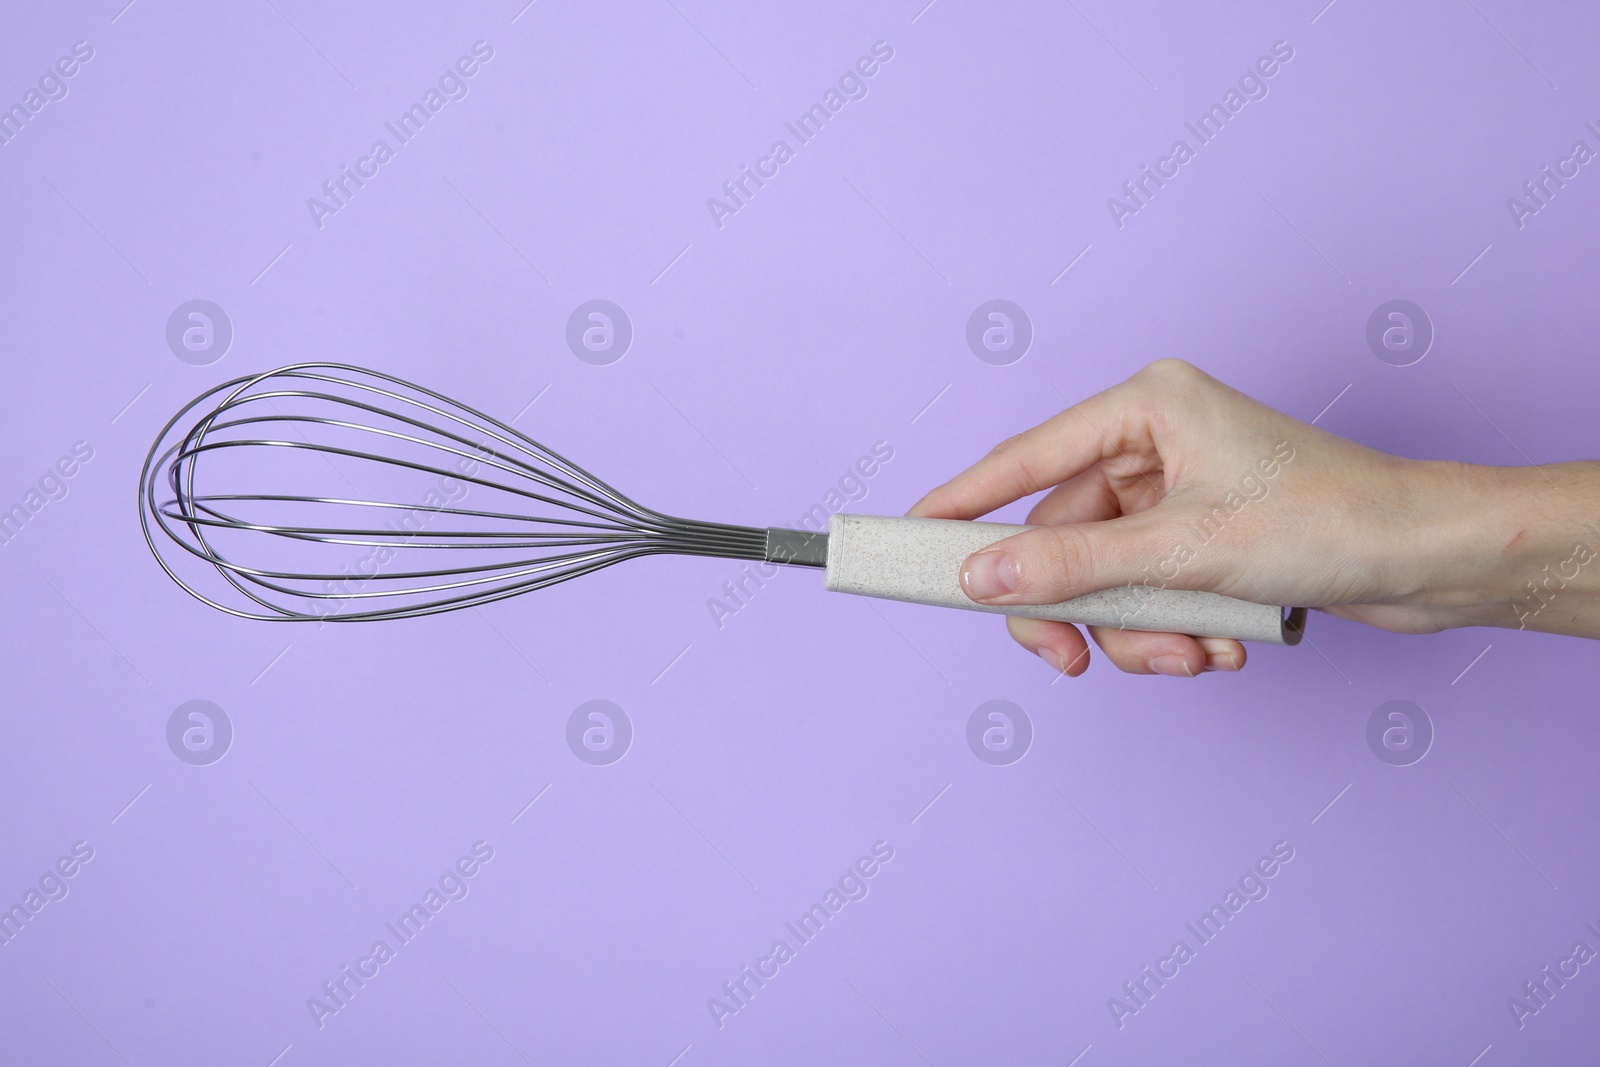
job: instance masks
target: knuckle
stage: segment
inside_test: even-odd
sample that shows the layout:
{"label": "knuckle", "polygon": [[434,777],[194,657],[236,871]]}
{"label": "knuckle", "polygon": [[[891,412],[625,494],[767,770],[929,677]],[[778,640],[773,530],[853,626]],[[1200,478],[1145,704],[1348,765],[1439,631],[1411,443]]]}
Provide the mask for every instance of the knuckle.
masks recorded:
{"label": "knuckle", "polygon": [[990,456],[996,458],[1008,458],[1017,452],[1022,440],[1022,434],[1016,434],[1003,439],[993,446],[990,452]]}
{"label": "knuckle", "polygon": [[1193,364],[1181,359],[1171,357],[1152,362],[1134,377],[1142,388],[1140,398],[1147,415],[1164,415],[1170,412],[1194,411],[1207,405],[1210,390],[1216,386],[1215,379]]}
{"label": "knuckle", "polygon": [[1167,357],[1152,362],[1141,370],[1140,375],[1153,379],[1165,381],[1178,381],[1190,379],[1201,373],[1191,362],[1175,357]]}
{"label": "knuckle", "polygon": [[995,479],[1011,492],[1027,493],[1040,484],[1039,458],[1037,450],[1029,447],[1029,438],[1024,434],[1017,434],[1002,440],[991,450],[990,459],[995,462],[994,469]]}
{"label": "knuckle", "polygon": [[1095,573],[1095,556],[1091,541],[1077,528],[1071,526],[1047,527],[1048,532],[1038,539],[1031,566],[1025,568],[1021,579],[1030,592],[1054,592],[1081,586],[1085,578]]}

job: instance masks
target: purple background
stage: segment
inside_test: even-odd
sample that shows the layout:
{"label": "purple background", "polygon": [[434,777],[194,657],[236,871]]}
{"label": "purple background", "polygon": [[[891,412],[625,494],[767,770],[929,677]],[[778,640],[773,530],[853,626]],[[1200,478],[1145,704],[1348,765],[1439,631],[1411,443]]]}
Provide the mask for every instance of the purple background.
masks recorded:
{"label": "purple background", "polygon": [[[1104,665],[1060,684],[988,617],[824,595],[814,571],[785,571],[718,630],[706,604],[739,569],[726,561],[653,559],[472,613],[326,630],[239,622],[189,601],[149,560],[133,498],[145,447],[179,404],[222,379],[305,359],[351,360],[412,378],[495,412],[657,508],[748,525],[793,523],[880,439],[895,450],[855,509],[896,514],[993,444],[1162,356],[1183,356],[1280,409],[1381,449],[1503,465],[1593,454],[1595,240],[1600,180],[1588,166],[1520,230],[1505,202],[1600,120],[1591,4],[1451,3],[979,4],[963,0],[753,6],[678,0],[329,7],[300,0],[10,5],[0,20],[0,104],[10,105],[80,39],[95,56],[0,154],[0,297],[7,386],[0,401],[0,508],[16,503],[80,439],[95,455],[0,553],[6,624],[0,903],[10,906],[80,839],[95,855],[0,953],[0,1058],[9,1063],[886,1063],[1567,1063],[1600,1040],[1600,966],[1587,966],[1519,1032],[1506,1001],[1600,923],[1593,643],[1497,630],[1393,637],[1318,615],[1299,649],[1256,648],[1246,673],[1187,682],[1122,676]],[[306,1003],[478,839],[496,850],[470,886],[319,1030]],[[1119,231],[1105,203],[1281,39],[1295,50],[1269,87]],[[1270,887],[1120,1030],[1106,1004],[1279,840],[1295,850]],[[316,227],[305,204],[480,39],[495,56],[338,214]],[[895,58],[719,230],[705,203],[881,39]],[[705,1005],[880,839],[895,858],[724,1027]],[[1366,318],[1393,297],[1420,303],[1438,332],[1426,359],[1394,368],[1367,349]],[[197,697],[222,706],[236,731],[226,758],[206,767],[180,763],[164,740],[172,709]],[[566,747],[566,717],[593,697],[624,707],[637,735],[620,763],[589,767]],[[1037,334],[1013,366],[980,363],[963,340],[970,311],[997,296],[1023,306]],[[620,363],[591,367],[566,348],[566,317],[594,297],[625,307],[636,337]],[[1424,760],[1394,768],[1367,748],[1366,719],[1391,698],[1421,705],[1438,735]],[[167,348],[167,316],[193,297],[223,306],[236,334],[221,362],[191,367]],[[966,747],[967,717],[991,698],[1022,706],[1036,734],[1021,762],[990,767]]]}

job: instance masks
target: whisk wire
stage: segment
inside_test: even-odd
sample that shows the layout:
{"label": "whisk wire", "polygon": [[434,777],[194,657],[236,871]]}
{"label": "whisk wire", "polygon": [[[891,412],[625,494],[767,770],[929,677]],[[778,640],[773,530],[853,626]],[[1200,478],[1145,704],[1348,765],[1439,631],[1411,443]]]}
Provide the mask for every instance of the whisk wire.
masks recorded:
{"label": "whisk wire", "polygon": [[[199,396],[169,421],[147,456],[140,484],[140,516],[147,541],[166,572],[197,599],[239,617],[276,621],[354,621],[407,618],[485,604],[579,577],[629,559],[665,553],[757,560],[767,558],[767,529],[681,519],[644,507],[562,456],[507,424],[443,395],[391,375],[338,363],[307,363],[234,379]],[[331,471],[355,487],[334,459],[357,461],[363,473],[394,480],[430,479],[420,502],[305,491],[278,492],[274,481],[291,473],[294,455],[319,456]],[[179,574],[182,558],[197,560],[259,609],[223,602],[200,588],[200,578]],[[554,509],[555,514],[530,514],[491,506],[459,507],[461,499],[477,488],[515,505]],[[163,447],[183,419],[220,394],[171,444]],[[274,439],[261,432],[268,426],[288,428],[300,440]],[[479,555],[470,563],[438,554],[466,549]],[[360,560],[335,558],[341,548],[369,550]],[[164,481],[172,498],[156,501],[157,485]],[[161,545],[185,549],[169,561]],[[390,567],[402,555],[409,565]]]}

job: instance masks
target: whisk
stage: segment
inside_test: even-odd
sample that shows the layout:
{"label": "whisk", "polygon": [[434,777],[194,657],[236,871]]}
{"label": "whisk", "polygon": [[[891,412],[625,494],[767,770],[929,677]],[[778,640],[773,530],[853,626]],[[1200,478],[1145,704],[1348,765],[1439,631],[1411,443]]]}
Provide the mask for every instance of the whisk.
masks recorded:
{"label": "whisk", "polygon": [[1025,528],[999,523],[833,514],[827,531],[739,526],[674,517],[642,506],[580,467],[505,423],[432,390],[381,372],[340,363],[302,363],[225,382],[195,398],[169,421],[148,453],[139,481],[140,517],[147,543],[166,573],[196,599],[241,618],[268,621],[358,622],[410,618],[483,605],[563,582],[636,557],[671,553],[824,568],[826,589],[890,599],[1107,626],[1297,644],[1305,614],[1208,593],[1128,586],[1051,605],[992,607],[970,601],[959,586],[959,566],[968,554]]}

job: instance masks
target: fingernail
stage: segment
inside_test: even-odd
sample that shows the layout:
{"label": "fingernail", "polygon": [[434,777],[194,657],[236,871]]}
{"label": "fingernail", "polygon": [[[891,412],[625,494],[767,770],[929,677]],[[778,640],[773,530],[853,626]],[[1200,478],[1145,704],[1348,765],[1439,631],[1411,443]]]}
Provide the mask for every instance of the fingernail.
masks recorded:
{"label": "fingernail", "polygon": [[1170,654],[1155,657],[1150,660],[1148,665],[1150,670],[1158,674],[1175,677],[1193,677],[1195,673],[1190,669],[1186,657],[1179,655]]}
{"label": "fingernail", "polygon": [[1016,565],[1012,556],[1005,552],[981,552],[970,556],[961,574],[961,583],[968,597],[975,600],[983,600],[1001,597],[1016,592],[1020,584]]}
{"label": "fingernail", "polygon": [[1198,642],[1205,657],[1203,672],[1221,671],[1228,672],[1236,672],[1242,669],[1245,657],[1242,651],[1233,641],[1213,638],[1198,638]]}
{"label": "fingernail", "polygon": [[1065,668],[1062,656],[1053,649],[1042,646],[1036,650],[1038,655],[1058,673],[1065,673]]}

